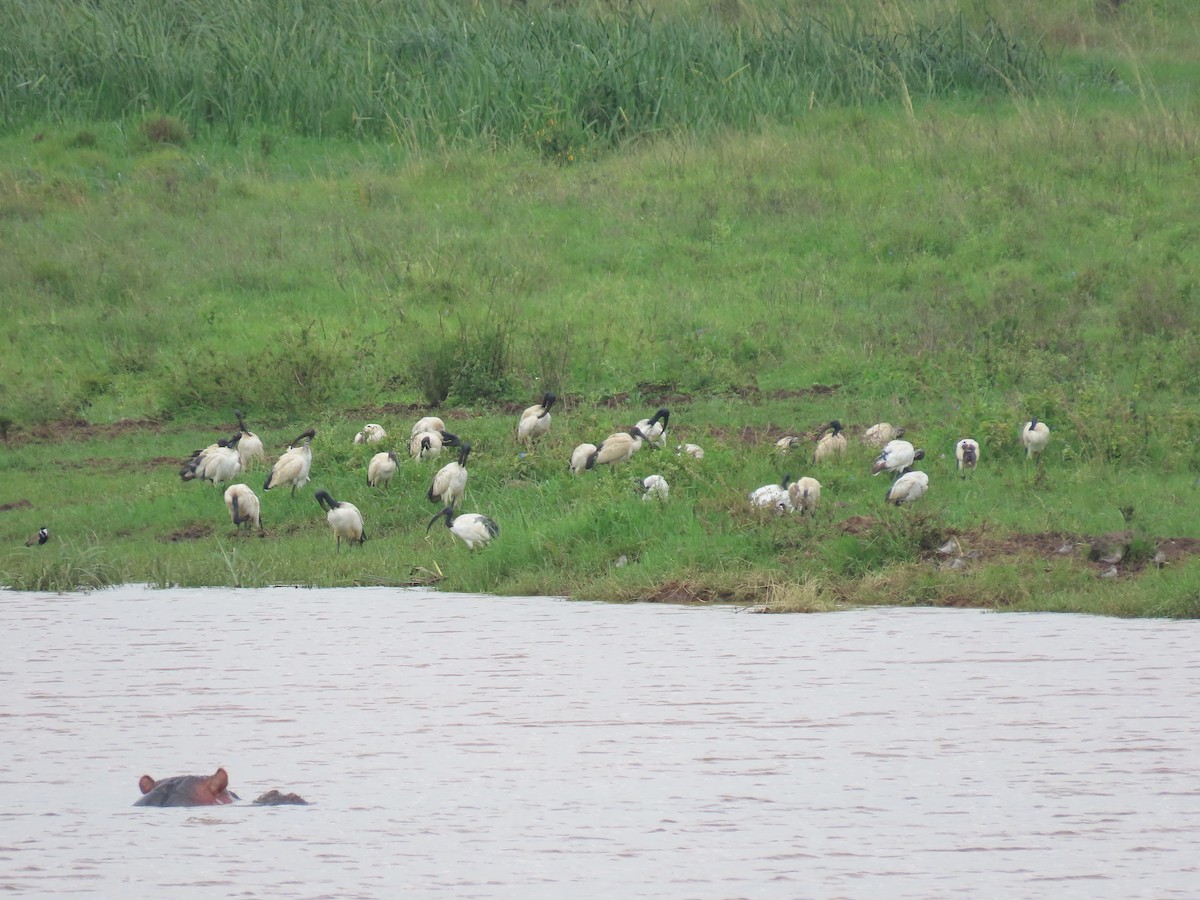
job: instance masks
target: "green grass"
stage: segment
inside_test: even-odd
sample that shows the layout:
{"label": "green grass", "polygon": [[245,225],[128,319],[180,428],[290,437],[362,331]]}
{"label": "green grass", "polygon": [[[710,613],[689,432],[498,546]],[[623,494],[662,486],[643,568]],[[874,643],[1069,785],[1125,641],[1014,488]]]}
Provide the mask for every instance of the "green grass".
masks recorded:
{"label": "green grass", "polygon": [[[1081,559],[986,558],[963,572],[936,569],[926,546],[934,536],[1065,533],[1083,537],[1121,530],[1120,506],[1135,506],[1143,556],[1156,538],[1194,537],[1200,348],[1196,235],[1200,14],[1186,3],[959,4],[941,0],[884,6],[862,3],[664,5],[618,11],[606,7],[313,4],[299,17],[278,5],[54,4],[4,7],[6,69],[20,74],[0,88],[0,303],[6,314],[0,369],[0,503],[31,502],[0,514],[0,579],[17,587],[93,586],[129,580],[158,584],[403,583],[443,571],[448,588],[622,599],[693,596],[804,610],[871,602],[947,603],[1156,615],[1196,615],[1196,565],[1182,560],[1105,582]],[[365,421],[382,421],[397,438],[428,404],[458,414],[453,427],[475,442],[468,506],[500,521],[503,536],[487,551],[470,555],[441,527],[426,537],[425,468],[406,464],[386,495],[365,489],[365,456],[348,441]],[[267,539],[231,537],[218,490],[178,482],[176,461],[230,430],[235,406],[275,447],[311,423],[319,429],[313,485],[296,498],[264,497]],[[826,472],[772,454],[774,436],[814,431],[835,417],[857,429],[889,419],[928,449],[933,491],[919,512],[885,510],[865,450]],[[676,437],[706,446],[702,464],[644,452],[622,475],[574,479],[565,471],[570,449],[669,405]],[[744,496],[787,472],[821,478],[826,508],[815,524],[753,514]],[[310,493],[315,486],[362,505],[371,541],[339,555]],[[518,460],[511,414],[551,389],[565,398],[549,444]],[[1041,471],[1020,459],[1015,429],[1032,414],[1051,423],[1055,439]],[[984,445],[979,477],[960,483],[945,456],[968,433]],[[640,503],[629,479],[658,470],[673,484],[667,507]],[[143,426],[77,441],[67,422],[143,421]],[[20,546],[45,519],[56,539],[41,549]],[[845,529],[859,515],[877,520],[867,531]]]}

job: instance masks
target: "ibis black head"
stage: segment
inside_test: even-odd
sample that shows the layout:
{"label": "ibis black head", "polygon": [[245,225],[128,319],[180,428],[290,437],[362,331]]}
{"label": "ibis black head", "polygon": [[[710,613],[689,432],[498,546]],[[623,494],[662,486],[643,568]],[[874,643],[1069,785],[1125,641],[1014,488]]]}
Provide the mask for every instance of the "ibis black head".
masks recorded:
{"label": "ibis black head", "polygon": [[468,442],[463,441],[459,449],[458,465],[465,467],[467,458],[473,446]]}
{"label": "ibis black head", "polygon": [[395,450],[388,450],[388,457],[392,463],[397,464],[397,466],[399,462]]}
{"label": "ibis black head", "polygon": [[791,475],[787,473],[783,478],[780,483],[780,487],[786,489],[793,479]]}
{"label": "ibis black head", "polygon": [[660,421],[662,422],[662,427],[665,432],[668,425],[670,412],[668,408],[663,407],[658,409],[650,421],[651,426]]}
{"label": "ibis black head", "polygon": [[446,506],[432,517],[427,527],[427,534],[434,523],[440,518],[444,518],[447,527],[451,526],[455,517],[455,512],[453,506]]}
{"label": "ibis black head", "polygon": [[[443,444],[446,446],[453,447],[460,446],[461,442],[460,438],[454,434],[444,430],[440,432]],[[423,446],[427,448],[427,443],[423,442]]]}
{"label": "ibis black head", "polygon": [[431,440],[428,435],[424,435],[420,442],[420,447],[422,451],[426,451],[431,449]]}
{"label": "ibis black head", "polygon": [[236,409],[232,412],[234,412],[235,417],[238,422],[240,427],[243,431],[247,430],[245,426],[244,417],[244,413],[240,410]]}
{"label": "ibis black head", "polygon": [[551,407],[553,406],[557,399],[556,395],[550,392],[546,392],[543,397],[541,405],[542,407],[542,411],[537,418],[540,418],[548,414]]}
{"label": "ibis black head", "polygon": [[632,437],[643,440],[646,439],[646,435],[636,426],[629,429],[628,434]]}
{"label": "ibis black head", "polygon": [[335,500],[326,490],[317,490],[314,495],[320,507],[328,512],[340,506],[340,502]]}
{"label": "ibis black head", "polygon": [[832,430],[832,432],[835,436],[839,434],[844,430],[842,425],[839,420],[832,420],[828,427]]}
{"label": "ibis black head", "polygon": [[923,460],[925,456],[925,451],[922,449],[917,449],[914,451],[913,460],[916,461]]}
{"label": "ibis black head", "polygon": [[1038,417],[1033,417],[1029,423],[1028,428],[1029,431],[1034,431],[1039,421]]}
{"label": "ibis black head", "polygon": [[229,448],[235,448],[241,438],[243,433],[240,430],[227,440],[225,446]]}
{"label": "ibis black head", "polygon": [[314,428],[309,428],[298,436],[291,444],[290,446],[297,446],[304,442],[311,441],[315,436],[316,432]]}

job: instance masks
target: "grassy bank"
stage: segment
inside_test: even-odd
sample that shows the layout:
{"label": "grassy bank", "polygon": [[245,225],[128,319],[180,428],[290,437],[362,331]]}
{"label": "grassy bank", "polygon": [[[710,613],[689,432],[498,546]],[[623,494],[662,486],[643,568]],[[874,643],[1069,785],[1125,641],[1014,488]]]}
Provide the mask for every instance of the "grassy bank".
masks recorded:
{"label": "grassy bank", "polygon": [[[246,96],[250,111],[204,113],[187,83],[151,78],[176,98],[145,97],[101,70],[89,88],[44,20],[54,3],[7,9],[8,27],[43,38],[9,42],[28,86],[4,87],[9,130],[0,140],[0,284],[8,340],[0,364],[0,516],[0,580],[21,587],[64,587],[132,580],[163,584],[319,584],[435,582],[454,589],[629,599],[731,599],[793,610],[900,601],[1191,617],[1199,610],[1195,540],[1200,324],[1195,216],[1200,123],[1194,109],[1198,16],[1187,4],[982,8],[930,2],[905,8],[809,4],[812,26],[848,55],[813,75],[791,53],[797,17],[775,8],[670,6],[630,19],[587,10],[532,10],[556,47],[590,28],[585,44],[646,65],[692,46],[710,76],[757,52],[757,63],[727,85],[665,62],[661,79],[636,68],[619,86],[659,84],[671,102],[617,96],[619,116],[580,112],[596,70],[555,62],[562,92],[544,103],[502,91],[487,126],[450,127],[455,94],[405,134],[378,126],[379,114],[333,127]],[[442,528],[425,537],[427,467],[406,461],[389,493],[365,488],[366,455],[349,440],[369,420],[401,439],[425,407],[445,411],[475,447],[467,508],[496,518],[503,536],[485,552],[470,554]],[[267,538],[234,538],[216,490],[177,479],[181,458],[232,429],[236,406],[277,451],[306,425],[317,426],[313,483],[296,498],[266,496]],[[928,452],[931,493],[917,510],[887,510],[866,449],[823,469],[776,455],[772,440],[788,431],[812,438],[833,417],[857,430],[888,419]],[[620,476],[565,471],[571,447],[631,424],[667,404],[676,437],[705,445],[703,462],[643,450]],[[101,37],[131,41],[154,23],[197,46],[112,56],[136,66],[211,50],[192,16],[161,22],[137,4],[98,4],[92,27],[68,30],[85,61]],[[412,7],[397,27],[463,36],[454,51],[521,68],[483,40],[519,47],[514,11]],[[826,488],[817,522],[753,513],[745,494],[784,475],[815,474]],[[319,486],[362,507],[371,541],[339,555],[310,491]],[[521,459],[513,440],[514,414],[548,388],[565,398],[549,442]],[[1021,72],[987,83],[956,80],[955,59],[977,73],[1000,45],[1019,48]],[[1033,414],[1051,423],[1055,436],[1041,468],[1023,462],[1015,432]],[[953,471],[953,441],[969,434],[985,448],[977,477],[961,482]],[[657,471],[672,483],[668,505],[641,503],[630,479]],[[859,94],[816,94],[815,84],[865,84],[920,47],[911,64]],[[498,80],[463,63],[442,87]],[[56,537],[41,549],[20,546],[43,523]],[[319,96],[302,102],[344,116],[347,104]],[[1115,578],[1096,558],[1124,550]],[[96,27],[103,16],[144,15],[119,26]],[[296,65],[279,77],[300,92]],[[777,96],[804,103],[763,110]]]}

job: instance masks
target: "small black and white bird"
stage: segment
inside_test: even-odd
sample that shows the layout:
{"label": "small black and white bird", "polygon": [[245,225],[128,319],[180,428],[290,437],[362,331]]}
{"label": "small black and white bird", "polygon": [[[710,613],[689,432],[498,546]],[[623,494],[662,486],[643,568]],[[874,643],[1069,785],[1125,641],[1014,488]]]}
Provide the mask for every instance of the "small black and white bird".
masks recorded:
{"label": "small black and white bird", "polygon": [[45,526],[41,526],[39,530],[29,537],[25,543],[25,547],[31,547],[37,545],[44,545],[49,539],[50,534],[49,529]]}
{"label": "small black and white bird", "polygon": [[452,533],[464,542],[471,551],[477,546],[484,546],[499,534],[499,526],[491,519],[485,515],[474,513],[456,514],[452,506],[447,505],[431,519],[427,528],[427,534],[434,522],[444,517],[446,525]]}
{"label": "small black and white bird", "polygon": [[357,542],[361,545],[366,539],[362,516],[357,507],[349,502],[336,500],[325,490],[317,490],[314,495],[318,503],[327,513],[327,520],[335,535],[337,542],[337,550],[340,551],[340,543],[344,539],[351,543]]}

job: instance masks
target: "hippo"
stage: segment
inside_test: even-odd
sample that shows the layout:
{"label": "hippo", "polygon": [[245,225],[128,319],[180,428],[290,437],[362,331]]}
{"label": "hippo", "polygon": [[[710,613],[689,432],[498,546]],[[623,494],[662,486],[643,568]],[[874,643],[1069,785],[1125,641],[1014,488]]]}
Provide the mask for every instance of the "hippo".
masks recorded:
{"label": "hippo", "polygon": [[229,804],[240,798],[228,790],[228,774],[223,768],[219,768],[213,776],[176,776],[157,781],[148,775],[143,775],[139,781],[139,787],[143,795],[134,805],[160,807],[184,807]]}
{"label": "hippo", "polygon": [[[185,807],[230,804],[241,799],[228,788],[228,774],[222,767],[211,776],[175,776],[157,781],[147,774],[139,780],[139,787],[143,795],[133,806],[170,807]],[[284,805],[308,805],[304,799],[293,793],[284,794],[277,790],[271,790],[258,797],[251,805],[269,806]]]}

